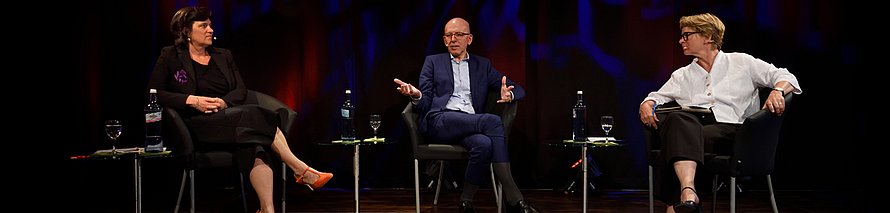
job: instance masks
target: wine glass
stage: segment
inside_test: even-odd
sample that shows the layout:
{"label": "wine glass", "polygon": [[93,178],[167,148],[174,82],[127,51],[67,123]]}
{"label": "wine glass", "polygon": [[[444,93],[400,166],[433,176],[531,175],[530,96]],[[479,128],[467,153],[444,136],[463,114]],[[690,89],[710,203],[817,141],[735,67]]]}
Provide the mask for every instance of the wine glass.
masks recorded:
{"label": "wine glass", "polygon": [[374,132],[374,138],[376,142],[377,136],[377,131],[381,124],[381,115],[379,114],[371,114],[370,117],[370,125]]}
{"label": "wine glass", "polygon": [[614,120],[613,116],[607,116],[609,115],[605,116],[601,116],[600,122],[601,124],[602,129],[605,131],[606,138],[606,142],[608,142],[608,135],[613,126],[614,122]]}
{"label": "wine glass", "polygon": [[120,121],[118,120],[106,120],[105,123],[105,132],[107,136],[111,139],[112,143],[112,156],[116,156],[116,142],[119,137],[122,133],[122,125]]}

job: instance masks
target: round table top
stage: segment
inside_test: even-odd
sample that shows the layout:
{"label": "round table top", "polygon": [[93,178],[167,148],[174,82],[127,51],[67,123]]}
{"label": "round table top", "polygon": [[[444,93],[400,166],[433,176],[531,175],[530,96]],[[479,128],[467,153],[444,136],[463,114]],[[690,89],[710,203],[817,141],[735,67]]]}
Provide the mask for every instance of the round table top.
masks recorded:
{"label": "round table top", "polygon": [[125,159],[144,158],[167,157],[172,157],[173,155],[171,150],[168,150],[165,146],[163,151],[159,152],[147,152],[141,147],[134,147],[130,148],[121,148],[114,150],[114,152],[110,149],[98,150],[88,155],[81,155],[71,156],[70,159]]}
{"label": "round table top", "polygon": [[378,138],[380,137],[376,138],[373,138],[359,139],[351,141],[336,140],[322,141],[317,143],[318,145],[333,146],[342,146],[365,145],[372,145],[391,144],[396,142],[389,141],[384,138]]}
{"label": "round table top", "polygon": [[580,147],[584,146],[593,147],[618,147],[623,146],[622,140],[611,138],[600,140],[598,137],[594,140],[582,141],[577,141],[570,139],[565,139],[558,143],[548,143],[548,146],[559,147]]}

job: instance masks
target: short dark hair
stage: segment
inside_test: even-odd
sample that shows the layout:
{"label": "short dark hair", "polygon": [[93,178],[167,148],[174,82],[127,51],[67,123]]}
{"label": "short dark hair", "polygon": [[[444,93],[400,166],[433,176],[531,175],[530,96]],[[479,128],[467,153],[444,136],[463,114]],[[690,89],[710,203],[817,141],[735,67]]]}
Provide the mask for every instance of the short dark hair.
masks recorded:
{"label": "short dark hair", "polygon": [[171,33],[174,35],[174,44],[179,47],[183,48],[187,47],[187,39],[191,30],[192,25],[196,21],[203,21],[211,18],[211,11],[205,7],[185,7],[178,10],[174,15],[171,21],[170,26]]}

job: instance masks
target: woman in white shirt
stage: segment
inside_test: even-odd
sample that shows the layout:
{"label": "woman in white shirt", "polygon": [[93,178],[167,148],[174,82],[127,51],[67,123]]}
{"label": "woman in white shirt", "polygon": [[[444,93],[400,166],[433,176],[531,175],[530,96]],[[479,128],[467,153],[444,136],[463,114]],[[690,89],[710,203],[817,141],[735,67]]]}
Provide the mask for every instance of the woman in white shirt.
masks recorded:
{"label": "woman in white shirt", "polygon": [[[661,199],[669,204],[667,212],[696,212],[701,210],[700,201],[695,189],[694,179],[697,166],[703,162],[704,152],[731,146],[736,131],[744,119],[760,109],[759,88],[773,88],[762,107],[778,115],[784,112],[784,95],[789,92],[801,93],[796,77],[786,69],[780,68],[745,53],[726,53],[721,50],[725,28],[720,19],[709,13],[681,17],[680,22],[681,34],[679,41],[685,55],[690,55],[695,57],[689,65],[677,69],[660,89],[649,94],[640,105],[640,120],[661,139],[667,165],[672,165],[676,178],[665,178],[657,184],[664,184]],[[656,117],[654,112],[657,105],[673,101],[683,106],[698,107],[710,109],[711,113],[700,113],[678,112],[670,113],[661,118]],[[669,190],[678,184],[677,190]]]}

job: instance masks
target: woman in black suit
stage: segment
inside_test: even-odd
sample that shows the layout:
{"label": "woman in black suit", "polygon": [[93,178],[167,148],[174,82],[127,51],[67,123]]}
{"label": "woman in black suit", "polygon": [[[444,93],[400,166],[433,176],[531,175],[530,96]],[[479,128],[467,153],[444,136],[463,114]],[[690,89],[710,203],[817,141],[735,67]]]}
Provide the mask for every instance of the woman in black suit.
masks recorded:
{"label": "woman in black suit", "polygon": [[262,212],[274,212],[272,183],[273,179],[272,169],[268,164],[270,155],[278,155],[294,172],[298,183],[314,188],[322,187],[333,175],[329,173],[318,172],[299,159],[290,151],[286,139],[278,127],[278,113],[255,105],[244,105],[247,92],[239,71],[229,50],[211,47],[213,40],[213,31],[210,18],[211,11],[203,7],[187,7],[178,10],[172,18],[170,26],[175,38],[175,45],[163,48],[153,71],[148,88],[157,89],[159,102],[163,106],[173,108],[182,115],[190,131],[202,146],[232,147],[238,150],[235,157],[239,166],[249,178],[259,198]]}

